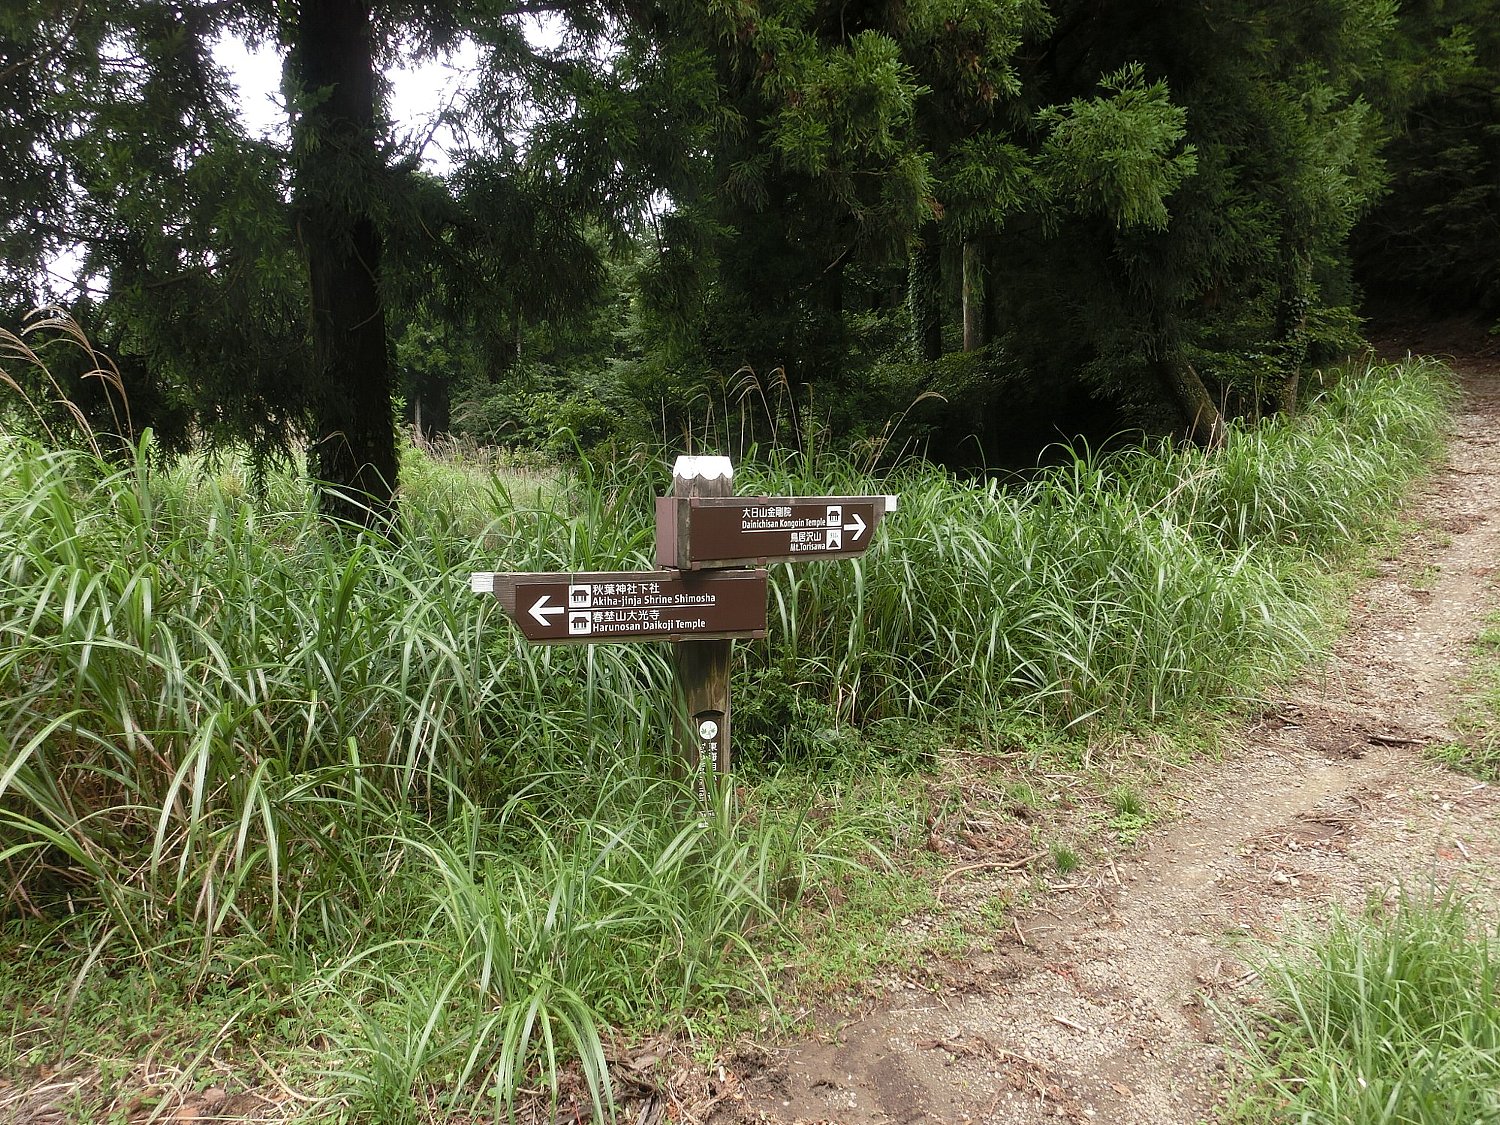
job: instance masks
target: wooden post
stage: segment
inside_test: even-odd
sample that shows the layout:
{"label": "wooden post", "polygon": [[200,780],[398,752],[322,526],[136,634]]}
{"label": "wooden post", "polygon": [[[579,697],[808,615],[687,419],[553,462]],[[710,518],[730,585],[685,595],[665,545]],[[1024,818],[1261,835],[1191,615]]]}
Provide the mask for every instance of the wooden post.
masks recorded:
{"label": "wooden post", "polygon": [[[705,803],[708,799],[710,774],[726,775],[730,768],[730,735],[731,731],[730,676],[733,640],[683,640],[674,644],[678,688],[682,699],[682,710],[676,724],[678,745],[688,772]],[[680,456],[673,467],[673,497],[726,497],[732,495],[732,466],[728,457]]]}
{"label": "wooden post", "polygon": [[882,516],[896,510],[896,496],[836,496],[790,497],[736,496],[732,486],[733,468],[728,458],[683,456],[676,461],[671,495],[657,498],[657,571],[473,573],[471,590],[495,597],[526,638],[537,644],[591,644],[672,640],[676,680],[672,727],[679,765],[674,771],[694,785],[706,807],[731,767],[732,724],[730,678],[734,638],[764,638],[767,624],[767,563],[841,559],[864,553]]}

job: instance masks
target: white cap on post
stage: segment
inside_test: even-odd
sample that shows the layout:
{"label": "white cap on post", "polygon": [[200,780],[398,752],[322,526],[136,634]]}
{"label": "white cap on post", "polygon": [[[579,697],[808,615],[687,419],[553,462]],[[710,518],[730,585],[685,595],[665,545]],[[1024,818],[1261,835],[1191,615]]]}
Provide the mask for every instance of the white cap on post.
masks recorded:
{"label": "white cap on post", "polygon": [[675,478],[687,480],[693,479],[712,480],[722,479],[732,480],[733,468],[730,458],[723,456],[704,456],[680,455],[674,463],[673,474]]}

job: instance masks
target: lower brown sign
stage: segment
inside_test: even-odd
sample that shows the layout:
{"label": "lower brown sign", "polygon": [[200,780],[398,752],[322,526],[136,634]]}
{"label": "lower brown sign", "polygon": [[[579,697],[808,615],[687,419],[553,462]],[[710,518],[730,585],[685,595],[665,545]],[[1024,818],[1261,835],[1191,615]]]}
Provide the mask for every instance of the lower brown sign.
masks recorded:
{"label": "lower brown sign", "polygon": [[755,570],[681,572],[672,570],[625,572],[476,573],[470,578],[473,591],[493,593],[529,640],[539,643],[601,643],[661,640],[752,638],[766,635],[767,571]]}

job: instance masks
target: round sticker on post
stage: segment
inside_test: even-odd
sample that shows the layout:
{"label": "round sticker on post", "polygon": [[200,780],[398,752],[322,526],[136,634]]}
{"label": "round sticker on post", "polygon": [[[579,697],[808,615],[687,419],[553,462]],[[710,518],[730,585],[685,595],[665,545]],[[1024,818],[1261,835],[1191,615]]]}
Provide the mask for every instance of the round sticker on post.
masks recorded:
{"label": "round sticker on post", "polygon": [[718,734],[719,728],[717,723],[712,720],[704,720],[700,725],[698,729],[701,738],[707,740],[715,738]]}

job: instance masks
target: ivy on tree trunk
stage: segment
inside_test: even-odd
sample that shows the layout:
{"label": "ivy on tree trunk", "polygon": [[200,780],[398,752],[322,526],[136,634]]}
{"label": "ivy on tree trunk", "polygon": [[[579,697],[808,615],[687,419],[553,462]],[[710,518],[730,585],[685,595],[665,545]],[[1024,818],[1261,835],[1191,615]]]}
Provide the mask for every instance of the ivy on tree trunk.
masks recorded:
{"label": "ivy on tree trunk", "polygon": [[984,345],[984,268],[982,248],[976,239],[964,240],[961,254],[962,278],[963,350],[968,353],[977,350]]}
{"label": "ivy on tree trunk", "polygon": [[1313,284],[1310,254],[1300,245],[1295,230],[1286,230],[1283,235],[1279,264],[1278,289],[1274,328],[1274,347],[1279,361],[1281,380],[1277,396],[1277,410],[1285,414],[1295,414],[1299,403],[1301,369],[1307,357],[1308,347],[1307,320],[1312,301]]}
{"label": "ivy on tree trunk", "polygon": [[942,357],[941,267],[941,244],[936,222],[929,222],[923,228],[922,239],[910,253],[908,273],[908,297],[914,349],[918,358],[930,362]]}
{"label": "ivy on tree trunk", "polygon": [[1226,436],[1226,424],[1222,414],[1199,374],[1183,353],[1181,345],[1158,314],[1154,319],[1152,338],[1152,364],[1163,387],[1175,402],[1183,419],[1188,439],[1202,448],[1215,449],[1223,445]]}

